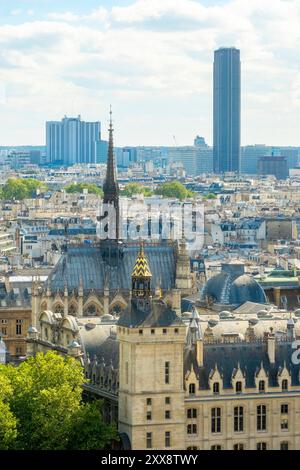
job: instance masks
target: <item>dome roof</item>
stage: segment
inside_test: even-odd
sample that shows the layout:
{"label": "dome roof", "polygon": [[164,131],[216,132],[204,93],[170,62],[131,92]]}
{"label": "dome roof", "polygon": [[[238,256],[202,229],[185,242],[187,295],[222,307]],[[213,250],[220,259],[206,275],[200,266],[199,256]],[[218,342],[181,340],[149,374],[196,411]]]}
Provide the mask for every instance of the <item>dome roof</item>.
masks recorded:
{"label": "dome roof", "polygon": [[222,271],[222,272],[208,280],[202,292],[201,300],[208,298],[215,303],[234,305],[238,306],[248,301],[252,302],[266,304],[266,297],[262,288],[254,278],[249,275],[245,274],[234,276],[228,272]]}

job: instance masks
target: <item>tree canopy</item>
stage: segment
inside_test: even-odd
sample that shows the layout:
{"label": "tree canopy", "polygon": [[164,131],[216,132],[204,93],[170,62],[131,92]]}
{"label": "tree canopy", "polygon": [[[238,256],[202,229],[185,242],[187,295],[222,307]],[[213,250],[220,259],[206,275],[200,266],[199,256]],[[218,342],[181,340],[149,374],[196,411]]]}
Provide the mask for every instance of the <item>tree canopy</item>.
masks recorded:
{"label": "tree canopy", "polygon": [[103,422],[101,412],[102,402],[98,401],[87,403],[82,402],[82,385],[85,381],[82,367],[79,362],[70,357],[63,357],[51,351],[46,354],[39,353],[35,358],[30,358],[17,367],[10,365],[0,366],[0,449],[39,450],[56,450],[75,449],[95,450],[104,448],[112,439],[116,438],[116,430],[114,425],[108,425]]}
{"label": "tree canopy", "polygon": [[82,193],[84,189],[87,189],[89,193],[98,195],[98,196],[102,197],[103,195],[103,190],[96,185],[97,184],[87,183],[73,183],[65,187],[66,192],[69,193]]}
{"label": "tree canopy", "polygon": [[0,198],[6,200],[22,200],[26,198],[34,197],[35,194],[38,189],[43,190],[47,189],[47,186],[43,183],[39,181],[32,178],[22,179],[24,178],[9,178],[4,185],[1,190],[0,194]]}
{"label": "tree canopy", "polygon": [[184,200],[184,199],[193,197],[194,193],[191,191],[186,189],[184,185],[177,181],[172,181],[174,182],[166,182],[159,186],[156,190],[156,194],[166,197],[176,198],[180,200]]}
{"label": "tree canopy", "polygon": [[217,199],[217,196],[213,193],[209,193],[203,197],[205,198],[203,199],[209,199],[207,200],[213,199]]}
{"label": "tree canopy", "polygon": [[132,182],[127,184],[122,192],[122,195],[129,197],[131,197],[136,194],[143,194],[146,196],[151,196],[153,193],[151,189],[140,184],[141,183]]}

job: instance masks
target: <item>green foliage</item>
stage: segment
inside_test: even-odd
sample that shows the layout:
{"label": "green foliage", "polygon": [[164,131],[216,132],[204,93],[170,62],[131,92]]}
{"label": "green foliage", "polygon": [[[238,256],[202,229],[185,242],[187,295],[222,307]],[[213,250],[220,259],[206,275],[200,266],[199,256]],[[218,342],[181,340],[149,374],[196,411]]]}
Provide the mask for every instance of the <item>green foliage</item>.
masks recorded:
{"label": "green foliage", "polygon": [[16,419],[10,409],[9,405],[0,400],[0,450],[7,450],[15,448],[15,443],[17,435],[17,424]]}
{"label": "green foliage", "polygon": [[205,197],[204,195],[204,199],[209,199],[207,200],[213,199],[217,199],[217,197],[214,193],[211,193],[207,194]]}
{"label": "green foliage", "polygon": [[156,194],[161,195],[164,197],[169,198],[176,198],[180,200],[184,200],[184,199],[193,197],[194,193],[193,192],[186,189],[186,187],[179,182],[178,181],[174,181],[172,182],[168,182],[164,183],[157,188],[156,190]]}
{"label": "green foliage", "polygon": [[32,178],[25,179],[19,178],[9,178],[6,183],[2,188],[0,195],[1,199],[8,200],[22,200],[26,198],[34,197],[35,194],[38,188],[44,190],[47,188],[45,184]]}
{"label": "green foliage", "polygon": [[81,183],[75,184],[77,183],[73,183],[65,187],[66,192],[69,193],[82,193],[84,189],[87,189],[89,193],[99,195],[97,196],[103,197],[103,190],[96,185],[97,184],[85,183]]}
{"label": "green foliage", "polygon": [[94,450],[103,449],[111,440],[116,439],[117,431],[115,425],[111,425],[103,426],[101,414],[102,402],[98,401],[95,401],[90,403],[86,403],[85,406],[79,409],[73,422],[71,433],[69,448],[73,450]]}
{"label": "green foliage", "polygon": [[[82,367],[79,362],[70,357],[61,356],[52,351],[45,354],[40,353],[34,358],[30,358],[17,367],[10,365],[0,366],[0,408],[2,402],[5,407],[0,422],[0,448],[11,448],[23,450],[58,450],[84,448],[100,449],[109,443],[116,433],[114,428],[105,424],[100,413],[100,405],[86,404],[82,402],[82,385],[85,381]],[[92,436],[88,436],[86,429],[92,429]],[[1,435],[1,429],[7,429],[6,435]]]}
{"label": "green foliage", "polygon": [[151,196],[153,193],[150,188],[146,187],[143,186],[139,183],[132,182],[127,184],[122,192],[122,195],[129,197],[131,197],[136,194],[143,194],[146,196]]}
{"label": "green foliage", "polygon": [[14,447],[17,434],[17,422],[15,417],[11,411],[9,404],[9,400],[12,396],[13,392],[9,379],[4,375],[0,373],[0,450],[5,450],[10,449]]}

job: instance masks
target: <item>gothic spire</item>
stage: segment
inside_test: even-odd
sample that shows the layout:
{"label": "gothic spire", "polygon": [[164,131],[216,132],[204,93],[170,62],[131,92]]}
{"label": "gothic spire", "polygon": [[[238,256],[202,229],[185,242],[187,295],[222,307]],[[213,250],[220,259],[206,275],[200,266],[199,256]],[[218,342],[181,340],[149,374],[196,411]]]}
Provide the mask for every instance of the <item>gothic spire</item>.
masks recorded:
{"label": "gothic spire", "polygon": [[118,182],[117,184],[116,166],[113,143],[113,133],[112,114],[112,110],[110,106],[110,113],[109,136],[109,140],[108,153],[106,178],[103,187],[104,195],[103,202],[106,203],[113,202],[115,207],[118,203],[119,193]]}

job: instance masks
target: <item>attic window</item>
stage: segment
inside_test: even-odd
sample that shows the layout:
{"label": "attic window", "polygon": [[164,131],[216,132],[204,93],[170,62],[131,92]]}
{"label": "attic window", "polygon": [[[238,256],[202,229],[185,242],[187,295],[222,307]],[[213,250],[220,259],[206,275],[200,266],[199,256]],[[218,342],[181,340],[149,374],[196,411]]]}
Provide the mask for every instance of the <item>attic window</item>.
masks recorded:
{"label": "attic window", "polygon": [[139,335],[143,335],[143,330],[140,329],[139,331]]}
{"label": "attic window", "polygon": [[236,384],[236,393],[241,393],[242,391],[242,383],[241,381],[237,381]]}
{"label": "attic window", "polygon": [[260,380],[259,383],[259,392],[264,392],[265,390],[265,382],[264,380]]}
{"label": "attic window", "polygon": [[175,328],[174,331],[175,334],[178,334],[179,331],[178,328]]}
{"label": "attic window", "polygon": [[217,395],[220,393],[220,386],[218,382],[215,382],[213,385],[213,392],[216,396]]}
{"label": "attic window", "polygon": [[285,379],[283,380],[282,381],[282,391],[287,391],[288,389],[288,381],[289,380]]}

